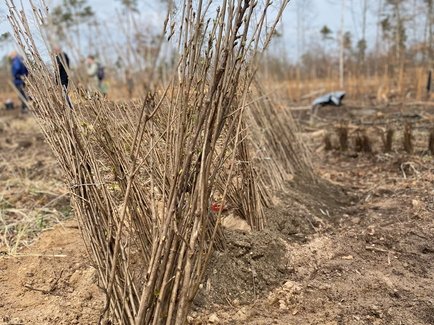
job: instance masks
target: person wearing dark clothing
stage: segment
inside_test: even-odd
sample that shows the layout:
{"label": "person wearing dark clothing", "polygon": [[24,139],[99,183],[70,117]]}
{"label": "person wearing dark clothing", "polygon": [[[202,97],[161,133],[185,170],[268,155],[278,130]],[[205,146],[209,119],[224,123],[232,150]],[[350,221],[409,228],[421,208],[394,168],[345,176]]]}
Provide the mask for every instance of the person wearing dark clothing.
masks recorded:
{"label": "person wearing dark clothing", "polygon": [[68,55],[64,52],[59,52],[56,56],[56,60],[58,68],[60,82],[63,87],[68,88],[69,80],[68,74],[69,66],[69,59]]}
{"label": "person wearing dark clothing", "polygon": [[11,61],[11,73],[13,78],[13,82],[20,95],[20,99],[22,104],[21,109],[23,113],[28,111],[27,102],[28,98],[25,91],[25,84],[24,77],[28,76],[28,71],[26,67],[23,62],[23,59],[16,53],[18,52],[12,51],[9,56]]}
{"label": "person wearing dark clothing", "polygon": [[72,109],[73,107],[67,92],[67,90],[69,83],[69,76],[68,74],[70,65],[70,61],[68,55],[58,47],[54,47],[54,51],[57,67],[57,71],[56,82],[61,84],[68,106]]}

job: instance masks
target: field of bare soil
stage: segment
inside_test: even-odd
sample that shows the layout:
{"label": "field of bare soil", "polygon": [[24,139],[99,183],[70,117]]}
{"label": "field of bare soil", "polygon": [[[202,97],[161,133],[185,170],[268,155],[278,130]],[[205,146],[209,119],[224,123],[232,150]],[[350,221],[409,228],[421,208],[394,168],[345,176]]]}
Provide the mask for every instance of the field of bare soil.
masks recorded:
{"label": "field of bare soil", "polygon": [[[259,233],[233,229],[226,231],[226,250],[215,252],[188,319],[190,324],[388,324],[434,324],[434,187],[433,158],[428,149],[429,135],[431,128],[431,109],[423,106],[398,105],[379,109],[342,107],[321,109],[313,121],[302,112],[299,117],[304,128],[303,135],[313,152],[315,168],[320,180],[312,185],[295,178],[287,184],[287,191],[276,196],[267,211],[268,228]],[[0,324],[97,324],[104,301],[103,293],[99,288],[95,271],[87,257],[77,224],[73,217],[60,172],[34,120],[29,116],[1,115],[0,120]],[[383,153],[383,133],[390,125],[395,129],[392,150]],[[412,126],[412,151],[407,153],[403,147],[403,135],[406,123]],[[348,148],[343,151],[336,127],[347,127]],[[357,148],[358,134],[365,134],[370,140],[368,145]],[[330,134],[331,150],[324,150],[325,135]]]}

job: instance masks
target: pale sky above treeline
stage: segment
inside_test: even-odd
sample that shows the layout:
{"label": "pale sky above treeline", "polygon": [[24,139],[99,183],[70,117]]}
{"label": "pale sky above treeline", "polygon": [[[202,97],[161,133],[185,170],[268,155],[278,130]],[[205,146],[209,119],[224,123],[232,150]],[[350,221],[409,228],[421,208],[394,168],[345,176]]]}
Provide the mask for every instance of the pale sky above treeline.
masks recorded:
{"label": "pale sky above treeline", "polygon": [[[291,0],[284,15],[283,24],[279,29],[283,36],[279,45],[273,50],[285,49],[285,55],[294,60],[302,52],[306,51],[314,45],[321,42],[321,37],[320,30],[326,24],[332,31],[332,37],[335,39],[330,41],[329,47],[332,49],[338,46],[338,41],[341,22],[342,0]],[[345,9],[344,29],[351,33],[354,46],[362,36],[361,27],[361,11],[363,0],[345,0],[346,4]],[[116,10],[121,7],[119,0],[87,0],[98,17],[107,21],[108,28],[117,29],[114,17],[116,16]],[[139,0],[139,7],[143,22],[156,25],[162,24],[165,14],[161,6],[161,0]],[[376,16],[379,0],[367,0],[370,6],[367,17],[367,29],[366,38],[368,42],[368,50],[373,48],[376,40],[376,34],[378,18]],[[296,25],[301,23],[303,24],[304,36],[304,46],[301,48]],[[9,23],[2,18],[3,22],[0,25],[0,34],[10,30]],[[305,12],[301,20],[297,18],[298,9],[301,5],[305,5]],[[7,12],[6,4],[1,0],[0,7],[0,11],[3,17]],[[60,0],[45,0],[49,3],[53,4],[62,2]],[[0,50],[2,52],[9,50],[4,46]],[[28,3],[29,0],[23,0],[23,3]],[[38,0],[33,0],[36,4]],[[104,31],[109,33],[112,31]],[[218,0],[215,3],[221,2]],[[20,3],[16,1],[17,5]]]}

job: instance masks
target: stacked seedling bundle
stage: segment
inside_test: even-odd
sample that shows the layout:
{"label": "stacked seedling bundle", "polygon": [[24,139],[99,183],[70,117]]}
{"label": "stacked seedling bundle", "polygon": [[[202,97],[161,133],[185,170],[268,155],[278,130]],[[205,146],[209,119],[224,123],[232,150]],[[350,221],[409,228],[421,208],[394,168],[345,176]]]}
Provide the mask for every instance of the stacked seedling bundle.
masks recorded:
{"label": "stacked seedling bundle", "polygon": [[287,108],[281,107],[277,104],[272,95],[267,95],[261,84],[257,82],[254,88],[249,105],[249,110],[246,111],[246,120],[249,127],[249,131],[250,141],[253,147],[254,157],[253,161],[261,173],[260,182],[265,187],[269,189],[269,192],[285,190],[287,180],[296,177],[300,178],[305,182],[311,182],[315,180],[315,177],[309,151],[300,138],[298,134],[298,128],[290,112]]}
{"label": "stacked seedling bundle", "polygon": [[[177,71],[170,82],[148,95],[140,106],[115,104],[96,96],[70,109],[65,95],[34,41],[26,15],[10,2],[10,19],[19,45],[26,51],[30,70],[29,89],[33,102],[32,107],[63,170],[72,196],[72,203],[88,248],[107,298],[103,317],[124,324],[181,324],[185,322],[189,307],[199,287],[210,255],[216,244],[223,245],[223,238],[219,227],[220,209],[212,213],[211,207],[216,202],[222,206],[229,201],[255,230],[264,226],[262,204],[264,195],[257,182],[256,173],[250,161],[246,124],[243,119],[260,50],[267,46],[288,0],[284,0],[279,5],[266,2],[224,0],[219,7],[211,10],[211,2],[185,0],[178,13],[180,24],[170,12],[165,23],[168,35],[177,38],[179,51]],[[34,19],[43,27],[47,13],[33,7]],[[267,26],[266,20],[274,22]]]}

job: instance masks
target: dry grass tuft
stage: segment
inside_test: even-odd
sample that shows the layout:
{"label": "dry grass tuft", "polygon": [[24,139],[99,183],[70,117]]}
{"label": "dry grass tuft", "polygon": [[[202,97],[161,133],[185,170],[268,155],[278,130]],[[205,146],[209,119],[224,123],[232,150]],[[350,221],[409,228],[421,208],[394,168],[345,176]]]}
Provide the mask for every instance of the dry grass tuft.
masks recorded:
{"label": "dry grass tuft", "polygon": [[58,171],[54,157],[46,152],[46,147],[42,142],[42,135],[35,121],[31,118],[23,118],[19,119],[12,116],[3,116],[1,120],[3,127],[2,136],[0,140],[1,153],[0,158],[0,252],[14,255],[20,247],[29,245],[42,231],[65,220],[70,214],[69,202],[66,190]]}
{"label": "dry grass tuft", "polygon": [[372,142],[370,138],[366,133],[367,132],[363,132],[362,135],[362,146],[363,152],[368,153],[372,153],[373,149],[372,148]]}
{"label": "dry grass tuft", "polygon": [[393,146],[393,141],[395,132],[394,129],[390,128],[388,128],[383,136],[383,149],[385,153],[387,153],[392,152]]}
{"label": "dry grass tuft", "polygon": [[358,152],[372,153],[372,144],[371,140],[367,134],[366,135],[366,130],[357,130],[354,139],[354,149],[357,153]]}
{"label": "dry grass tuft", "polygon": [[338,137],[339,141],[339,147],[341,151],[347,151],[349,147],[349,131],[347,126],[342,125],[336,128],[336,133]]}
{"label": "dry grass tuft", "polygon": [[362,152],[363,150],[363,142],[362,133],[359,131],[357,131],[355,136],[354,139],[354,150],[357,152]]}
{"label": "dry grass tuft", "polygon": [[413,132],[412,126],[410,123],[406,123],[404,127],[403,138],[403,148],[407,153],[412,154],[414,149],[413,146],[413,135],[412,130]]}
{"label": "dry grass tuft", "polygon": [[330,151],[333,150],[332,137],[331,133],[327,132],[324,136],[324,148],[326,151]]}

